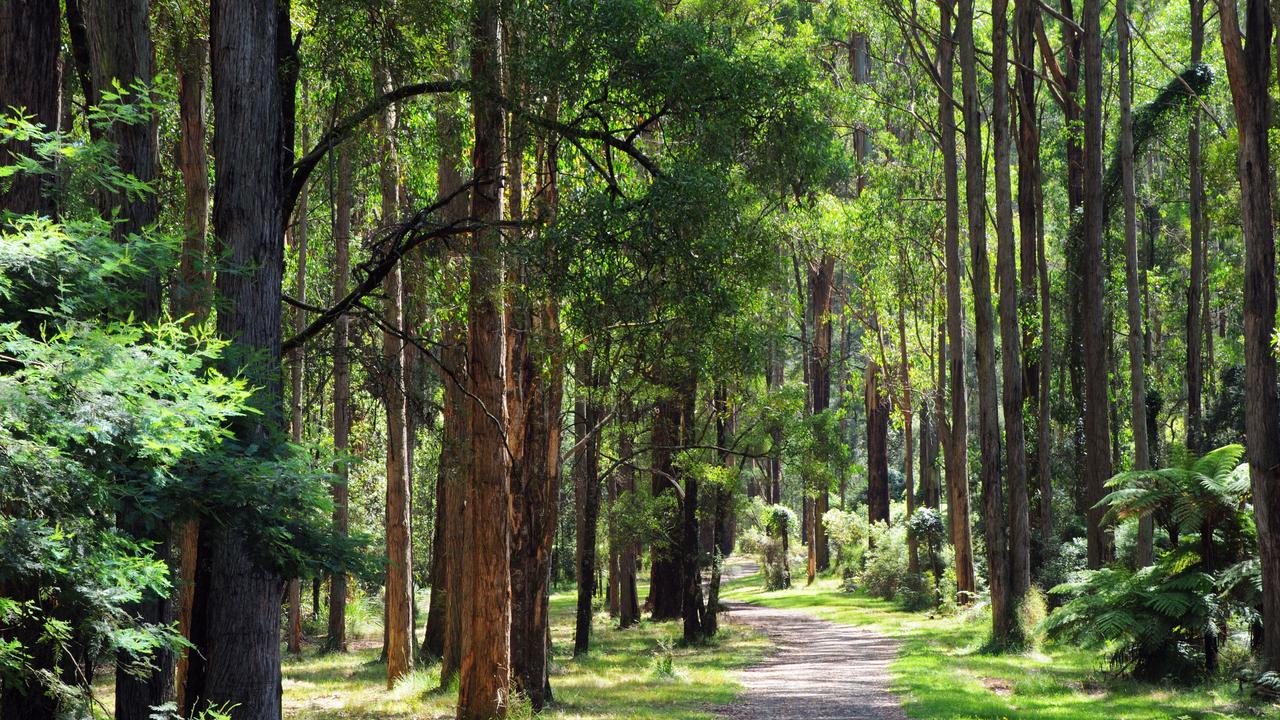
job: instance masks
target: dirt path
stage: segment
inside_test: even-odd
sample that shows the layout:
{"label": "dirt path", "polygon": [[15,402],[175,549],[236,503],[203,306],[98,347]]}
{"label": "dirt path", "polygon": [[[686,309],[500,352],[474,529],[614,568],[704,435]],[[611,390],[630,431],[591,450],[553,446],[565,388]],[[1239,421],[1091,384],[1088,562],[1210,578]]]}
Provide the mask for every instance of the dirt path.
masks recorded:
{"label": "dirt path", "polygon": [[721,716],[738,720],[792,719],[799,720],[906,720],[900,701],[889,691],[890,679],[888,668],[898,649],[893,640],[869,631],[817,619],[800,611],[768,608],[744,603],[725,603],[728,621],[748,625],[766,634],[775,645],[774,651],[760,663],[742,672],[739,678],[746,689],[738,702],[720,709]]}

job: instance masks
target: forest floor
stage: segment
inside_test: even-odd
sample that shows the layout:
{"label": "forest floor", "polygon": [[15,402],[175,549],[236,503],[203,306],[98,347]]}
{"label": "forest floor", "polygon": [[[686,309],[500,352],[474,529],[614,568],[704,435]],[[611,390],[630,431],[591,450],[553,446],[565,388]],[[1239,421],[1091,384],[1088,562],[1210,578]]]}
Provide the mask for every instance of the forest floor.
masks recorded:
{"label": "forest floor", "polygon": [[[842,590],[837,578],[819,578],[813,585],[772,592],[764,590],[760,574],[728,580],[723,591],[726,601],[800,613],[843,627],[855,637],[882,637],[898,649],[896,657],[885,663],[889,689],[901,698],[906,715],[917,720],[952,720],[1017,718],[1025,720],[1145,720],[1280,717],[1280,707],[1251,702],[1229,681],[1186,687],[1138,683],[1111,677],[1105,657],[1096,652],[1051,644],[1027,654],[993,655],[981,651],[988,637],[989,617],[978,611],[942,617],[904,611],[894,603]],[[884,644],[877,640],[865,646],[874,663],[844,663],[843,676],[857,679],[879,672]],[[828,715],[812,710],[800,713],[780,713],[772,716],[806,718],[848,717],[889,718],[902,715]],[[778,687],[814,681],[802,660],[793,678],[777,678]],[[750,671],[742,679],[751,688]],[[826,666],[813,672],[832,673]]]}
{"label": "forest floor", "polygon": [[763,661],[741,672],[738,677],[746,689],[733,705],[721,712],[733,720],[905,720],[900,700],[891,693],[889,667],[897,655],[897,642],[877,633],[818,619],[800,610],[788,610],[735,602],[726,604],[728,623],[747,625],[766,634],[776,647]]}
{"label": "forest floor", "polygon": [[[744,626],[732,626],[710,646],[683,649],[676,644],[682,631],[678,622],[660,623],[643,622],[633,629],[617,630],[604,614],[597,614],[590,653],[580,658],[571,657],[575,594],[570,591],[552,595],[553,666],[551,680],[556,706],[541,717],[569,720],[608,719],[629,720],[714,719],[714,708],[732,701],[741,689],[732,672],[760,660],[769,645],[766,637]],[[385,666],[378,663],[380,627],[369,626],[362,641],[352,642],[352,653],[323,655],[308,645],[300,657],[285,659],[283,688],[286,718],[329,720],[353,718],[381,720],[452,718],[456,691],[438,692],[439,664],[417,670],[389,691],[385,689]],[[529,716],[526,708],[511,714],[517,719]]]}

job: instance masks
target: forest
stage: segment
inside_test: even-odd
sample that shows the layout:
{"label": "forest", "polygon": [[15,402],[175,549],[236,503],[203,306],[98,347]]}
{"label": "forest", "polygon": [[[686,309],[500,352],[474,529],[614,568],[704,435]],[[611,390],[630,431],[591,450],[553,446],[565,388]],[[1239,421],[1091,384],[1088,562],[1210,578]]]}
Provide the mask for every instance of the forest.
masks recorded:
{"label": "forest", "polygon": [[1118,720],[1280,717],[1280,393],[1275,244],[1277,7],[1258,0],[0,0],[0,720],[114,720],[777,718]]}

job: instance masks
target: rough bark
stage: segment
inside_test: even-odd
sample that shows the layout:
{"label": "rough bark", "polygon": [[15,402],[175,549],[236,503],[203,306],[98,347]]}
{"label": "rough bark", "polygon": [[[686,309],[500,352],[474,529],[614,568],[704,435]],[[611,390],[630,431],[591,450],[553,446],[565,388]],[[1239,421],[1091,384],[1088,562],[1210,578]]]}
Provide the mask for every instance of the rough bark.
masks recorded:
{"label": "rough bark", "polygon": [[[24,114],[32,117],[32,121],[47,130],[59,130],[61,116],[59,98],[60,83],[59,60],[61,37],[59,3],[46,1],[30,2],[11,0],[0,4],[0,113],[7,114],[14,108],[21,108]],[[44,191],[44,179],[39,175],[24,173],[8,177],[0,187],[0,210],[18,214],[37,213],[45,215],[52,213],[54,204]],[[33,151],[29,142],[0,143],[0,166],[10,165],[17,157],[28,156]]]}
{"label": "rough bark", "polygon": [[[1041,210],[1036,194],[1041,181],[1039,154],[1040,146],[1036,100],[1035,28],[1038,21],[1039,5],[1033,0],[1015,0],[1013,41],[1017,134],[1015,138],[1018,160],[1017,194],[1019,262],[1018,310],[1023,322],[1022,347],[1023,374],[1022,379],[1022,394],[1024,399],[1033,397],[1027,407],[1031,418],[1030,423],[1037,428],[1049,419],[1041,414],[1033,396],[1038,393],[1041,369],[1039,356],[1049,344],[1047,338],[1038,341],[1037,327],[1033,319],[1037,317],[1037,231]],[[1028,450],[1026,457],[1025,481],[1030,482],[1032,475],[1039,472],[1038,457]]]}
{"label": "rough bark", "polygon": [[1107,353],[1109,347],[1103,308],[1104,300],[1102,243],[1105,221],[1105,198],[1103,184],[1103,80],[1100,0],[1084,0],[1081,26],[1084,32],[1085,115],[1084,130],[1085,155],[1083,233],[1078,269],[1081,279],[1081,327],[1083,338],[1085,401],[1084,405],[1086,525],[1089,568],[1099,568],[1112,558],[1111,536],[1102,523],[1105,509],[1096,506],[1103,496],[1104,484],[1111,474]]}
{"label": "rough bark", "polygon": [[[443,567],[439,575],[441,582],[432,585],[433,595],[441,595],[443,600],[441,660],[441,687],[447,688],[460,671],[462,647],[462,619],[466,596],[463,584],[462,555],[466,538],[464,521],[468,459],[470,450],[467,434],[470,401],[465,394],[467,330],[464,323],[448,318],[442,326],[442,346],[439,356],[443,378],[443,429],[437,484],[445,492],[440,498],[446,519],[442,534],[444,542]],[[460,167],[462,152],[461,121],[442,100],[439,106],[439,152],[437,164],[438,191],[441,196],[455,198],[441,209],[445,223],[458,222],[469,215],[469,193],[456,193],[464,183]],[[467,272],[466,258],[452,254],[446,259],[445,292],[456,296]]]}
{"label": "rough bark", "polygon": [[867,468],[868,478],[868,521],[873,522],[888,522],[890,518],[890,500],[888,476],[888,455],[887,438],[890,405],[887,396],[880,389],[880,366],[873,360],[867,359],[864,387],[865,393]]}
{"label": "rough bark", "polygon": [[[407,405],[407,389],[405,381],[405,344],[395,331],[387,330],[382,336],[383,397],[387,415],[386,475],[386,523],[387,569],[385,589],[386,613],[384,624],[386,630],[387,686],[391,686],[412,668],[414,644],[412,602],[412,566],[410,528],[410,472],[407,453],[408,439],[406,431]],[[397,120],[394,108],[388,105],[381,115],[379,125],[380,154],[379,175],[382,223],[386,228],[399,220],[398,162],[394,138]],[[397,331],[404,328],[403,281],[403,263],[399,263],[383,280],[383,323]],[[383,89],[389,89],[391,82],[383,70],[375,69]]]}
{"label": "rough bark", "polygon": [[471,27],[472,114],[474,119],[473,178],[477,185],[471,196],[472,214],[483,226],[472,235],[468,323],[468,435],[471,439],[470,478],[465,516],[467,540],[462,557],[467,601],[464,610],[458,715],[459,720],[487,720],[505,715],[510,688],[510,457],[504,433],[508,425],[505,391],[505,333],[503,307],[503,260],[500,223],[505,219],[502,167],[505,154],[505,114],[498,102],[502,78],[501,3],[496,0],[474,0]]}
{"label": "rough bark", "polygon": [[[831,315],[834,284],[835,258],[831,255],[824,255],[809,271],[810,314],[813,325],[809,378],[812,414],[816,415],[830,409],[831,369],[831,357],[833,330]],[[809,492],[813,493],[812,516],[809,530],[810,582],[816,572],[829,570],[829,543],[822,516],[828,509],[830,487],[810,487]]]}
{"label": "rough bark", "polygon": [[597,542],[601,493],[599,456],[600,448],[600,434],[596,428],[603,414],[598,394],[600,390],[599,374],[589,350],[579,361],[575,374],[580,385],[582,417],[576,442],[583,449],[575,467],[576,495],[579,499],[577,523],[577,599],[574,641],[574,655],[585,654],[589,649],[593,613],[592,605],[597,589]]}
{"label": "rough bark", "polygon": [[[307,287],[306,282],[309,220],[308,215],[309,205],[305,191],[297,207],[294,223],[287,239],[292,240],[297,258],[295,267],[294,296],[302,303],[307,303]],[[295,443],[301,443],[304,435],[304,396],[305,358],[302,349],[298,348],[290,354],[290,440]],[[287,598],[289,631],[287,641],[288,652],[295,654],[301,653],[302,630],[301,625],[301,586],[299,578],[293,578],[289,580]],[[299,331],[306,326],[306,312],[299,307],[294,309],[294,331]],[[304,126],[302,137],[303,146],[307,144],[307,132]]]}
{"label": "rough bark", "polygon": [[1247,447],[1262,569],[1264,637],[1262,657],[1267,670],[1280,671],[1280,554],[1280,404],[1276,392],[1276,362],[1272,347],[1276,307],[1273,187],[1267,134],[1272,123],[1269,95],[1272,67],[1271,48],[1273,25],[1270,5],[1264,0],[1248,0],[1243,34],[1234,2],[1220,6],[1220,29],[1239,138],[1237,169],[1241,185],[1240,206],[1245,245],[1244,300],[1245,362],[1245,415]]}
{"label": "rough bark", "polygon": [[976,591],[969,520],[968,461],[967,457],[968,429],[965,370],[964,313],[961,285],[964,274],[960,242],[958,160],[953,79],[955,48],[952,26],[955,10],[955,0],[939,0],[940,26],[937,55],[939,119],[944,178],[944,236],[946,275],[946,303],[950,397],[950,416],[945,447],[945,474],[948,493],[948,517],[955,558],[958,602],[965,605]]}
{"label": "rough bark", "polygon": [[[651,548],[650,599],[652,620],[659,621],[680,618],[683,604],[683,575],[678,555],[678,547],[674,539],[678,538],[679,526],[677,521],[667,528],[666,536],[674,541],[653,543]],[[677,495],[673,451],[679,442],[680,403],[668,393],[656,402],[651,435],[653,472],[651,490],[655,498],[665,493]]]}
{"label": "rough bark", "polygon": [[[334,232],[335,255],[334,298],[340,298],[346,294],[349,275],[352,201],[352,150],[345,148],[338,151]],[[335,452],[341,454],[348,450],[351,421],[351,380],[349,350],[349,318],[344,315],[335,321],[333,343],[333,439]],[[328,652],[346,652],[346,607],[348,578],[345,572],[339,570],[330,575],[328,629],[325,647]],[[348,532],[349,521],[348,500],[348,470],[346,462],[339,462],[335,468],[335,479],[331,487],[334,505],[333,521],[335,532],[344,535]]]}
{"label": "rough bark", "polygon": [[[282,421],[280,364],[283,246],[281,208],[283,169],[283,126],[276,35],[280,15],[274,4],[251,0],[215,0],[211,15],[211,56],[215,127],[213,149],[217,162],[213,227],[221,245],[224,271],[217,276],[217,332],[232,343],[222,362],[229,374],[243,373],[252,385],[260,388],[252,401],[262,414],[247,416],[233,426],[236,439],[248,447],[270,448],[273,429]],[[279,613],[283,583],[278,574],[251,552],[245,529],[231,524],[206,523],[203,528],[197,583],[196,613],[191,638],[203,662],[188,674],[187,705],[234,705],[243,718],[272,718],[281,716]]]}
{"label": "rough bark", "polygon": [[178,66],[179,140],[176,146],[175,162],[181,173],[184,192],[183,223],[183,241],[178,270],[178,280],[172,292],[174,315],[178,317],[190,316],[194,324],[201,324],[207,316],[210,305],[212,272],[207,259],[207,231],[209,200],[208,163],[206,123],[205,78],[208,51],[207,41],[199,38],[186,38],[179,42],[174,51]]}
{"label": "rough bark", "polygon": [[[563,398],[563,353],[559,322],[559,307],[552,297],[529,298],[512,310],[512,318],[528,330],[522,340],[516,332],[519,352],[513,351],[512,384],[518,386],[525,418],[512,427],[524,427],[520,462],[512,469],[512,606],[511,649],[513,682],[539,711],[552,701],[549,673],[549,596],[551,576],[551,555],[557,521],[560,484],[561,406]],[[558,204],[558,160],[554,143],[539,143],[538,196],[545,219],[553,218]],[[513,182],[520,175],[513,171]]]}

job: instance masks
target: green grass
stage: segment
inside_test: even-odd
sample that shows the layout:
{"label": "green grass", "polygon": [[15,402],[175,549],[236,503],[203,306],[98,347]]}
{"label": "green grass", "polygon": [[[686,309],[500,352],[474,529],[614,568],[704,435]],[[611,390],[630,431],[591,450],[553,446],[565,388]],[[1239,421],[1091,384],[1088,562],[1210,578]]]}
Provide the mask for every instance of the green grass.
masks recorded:
{"label": "green grass", "polygon": [[759,574],[728,583],[725,597],[778,608],[797,609],[834,622],[868,628],[897,639],[901,645],[899,657],[892,665],[894,692],[902,696],[908,716],[922,720],[942,719],[953,720],[1018,718],[1028,720],[1150,720],[1221,718],[1280,717],[1277,707],[1247,703],[1232,683],[1207,684],[1187,688],[1136,683],[1109,677],[1105,659],[1100,653],[1052,644],[1036,652],[1003,656],[983,653],[980,649],[987,640],[989,617],[977,612],[947,618],[903,611],[896,604],[860,594],[841,592],[837,579],[819,579],[813,586],[773,592],[764,591]]}
{"label": "green grass", "polygon": [[[665,677],[653,669],[660,642],[679,638],[679,623],[645,623],[624,631],[616,630],[604,615],[597,616],[592,637],[592,651],[582,658],[571,658],[574,594],[561,592],[552,597],[553,673],[551,680],[557,706],[542,717],[569,719],[611,718],[616,720],[713,718],[712,706],[733,702],[740,688],[732,672],[758,659],[767,647],[767,640],[739,626],[724,626],[716,643],[704,647],[672,649],[675,677]],[[454,693],[437,693],[438,665],[419,670],[391,691],[385,689],[385,666],[376,663],[379,638],[352,644],[356,649],[344,655],[324,655],[308,647],[300,658],[287,658],[283,668],[285,717],[324,720],[363,718],[380,720],[453,717]]]}

